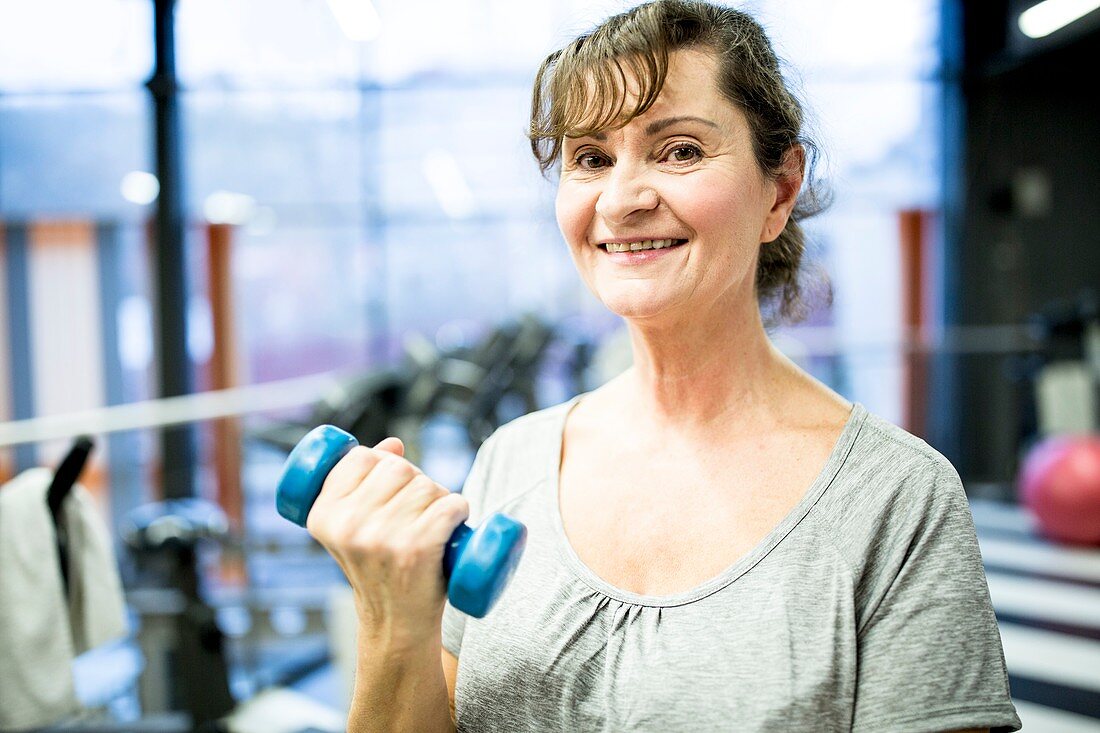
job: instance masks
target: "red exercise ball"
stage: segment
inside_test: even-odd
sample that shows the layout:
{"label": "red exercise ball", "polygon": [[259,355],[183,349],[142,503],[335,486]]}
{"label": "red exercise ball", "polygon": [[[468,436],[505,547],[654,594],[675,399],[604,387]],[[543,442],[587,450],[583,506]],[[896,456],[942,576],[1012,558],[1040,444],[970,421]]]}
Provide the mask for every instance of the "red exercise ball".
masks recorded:
{"label": "red exercise ball", "polygon": [[1036,518],[1041,532],[1052,539],[1073,544],[1100,545],[1100,435],[1055,436],[1038,444],[1027,454],[1020,476],[1019,487],[1021,500]]}

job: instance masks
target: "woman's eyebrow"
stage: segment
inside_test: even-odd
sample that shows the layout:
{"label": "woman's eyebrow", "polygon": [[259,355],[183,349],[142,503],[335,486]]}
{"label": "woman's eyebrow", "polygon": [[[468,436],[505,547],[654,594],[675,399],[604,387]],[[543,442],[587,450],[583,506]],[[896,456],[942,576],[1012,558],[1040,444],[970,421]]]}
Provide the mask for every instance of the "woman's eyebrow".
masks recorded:
{"label": "woman's eyebrow", "polygon": [[[695,122],[700,123],[715,129],[720,129],[718,124],[707,119],[695,116],[676,116],[656,120],[648,124],[644,131],[647,136],[652,136],[657,134],[666,128],[677,123],[690,122]],[[596,131],[587,135],[583,135],[578,137],[590,137],[598,141],[606,141],[607,137],[606,133],[602,131]]]}
{"label": "woman's eyebrow", "polygon": [[671,125],[684,122],[695,122],[703,124],[716,129],[720,129],[717,124],[709,120],[695,116],[677,116],[675,117],[663,118],[652,122],[647,125],[645,129],[645,135],[650,136],[655,135]]}

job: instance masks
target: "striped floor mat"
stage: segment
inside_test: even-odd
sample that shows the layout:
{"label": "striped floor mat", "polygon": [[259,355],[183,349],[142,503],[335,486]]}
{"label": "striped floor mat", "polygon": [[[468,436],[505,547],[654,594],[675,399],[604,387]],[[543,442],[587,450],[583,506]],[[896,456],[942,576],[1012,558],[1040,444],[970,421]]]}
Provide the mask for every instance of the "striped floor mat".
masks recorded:
{"label": "striped floor mat", "polygon": [[1020,507],[974,499],[971,503],[994,608],[998,617],[1014,701],[1026,731],[1038,733],[1100,733],[1100,549],[1063,548],[1037,536],[1031,518]]}

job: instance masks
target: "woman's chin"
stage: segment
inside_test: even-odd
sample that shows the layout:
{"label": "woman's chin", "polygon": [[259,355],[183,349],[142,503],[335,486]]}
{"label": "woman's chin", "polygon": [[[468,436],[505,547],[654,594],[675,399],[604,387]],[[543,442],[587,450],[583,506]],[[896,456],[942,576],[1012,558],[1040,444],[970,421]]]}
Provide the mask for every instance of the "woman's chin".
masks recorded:
{"label": "woman's chin", "polygon": [[608,298],[603,300],[604,304],[610,311],[627,320],[652,320],[670,313],[671,308],[669,303],[652,299],[641,300],[633,298]]}

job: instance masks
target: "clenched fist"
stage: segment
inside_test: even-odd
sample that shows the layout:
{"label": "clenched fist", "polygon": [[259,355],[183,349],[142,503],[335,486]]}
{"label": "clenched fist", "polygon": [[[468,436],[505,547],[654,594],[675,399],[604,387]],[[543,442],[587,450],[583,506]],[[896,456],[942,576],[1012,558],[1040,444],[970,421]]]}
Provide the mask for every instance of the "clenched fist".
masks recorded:
{"label": "clenched fist", "polygon": [[437,483],[404,458],[402,441],[389,437],[373,448],[358,446],[349,451],[330,472],[307,518],[306,528],[338,562],[354,590],[361,632],[393,649],[420,644],[439,635],[447,585],[442,570],[443,550],[454,529],[470,515],[467,500]]}

